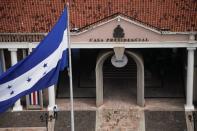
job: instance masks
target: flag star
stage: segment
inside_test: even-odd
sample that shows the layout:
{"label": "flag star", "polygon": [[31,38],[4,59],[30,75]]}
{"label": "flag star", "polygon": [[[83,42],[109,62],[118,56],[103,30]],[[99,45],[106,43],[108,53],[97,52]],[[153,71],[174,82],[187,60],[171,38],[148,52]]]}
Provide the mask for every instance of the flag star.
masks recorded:
{"label": "flag star", "polygon": [[47,63],[44,63],[43,67],[45,67],[43,68],[47,67]]}
{"label": "flag star", "polygon": [[9,89],[12,88],[11,84],[10,86],[9,84],[7,88]]}
{"label": "flag star", "polygon": [[27,82],[30,82],[31,80],[30,76],[29,78],[28,76]]}
{"label": "flag star", "polygon": [[14,94],[14,91],[12,91],[11,90],[10,95]]}

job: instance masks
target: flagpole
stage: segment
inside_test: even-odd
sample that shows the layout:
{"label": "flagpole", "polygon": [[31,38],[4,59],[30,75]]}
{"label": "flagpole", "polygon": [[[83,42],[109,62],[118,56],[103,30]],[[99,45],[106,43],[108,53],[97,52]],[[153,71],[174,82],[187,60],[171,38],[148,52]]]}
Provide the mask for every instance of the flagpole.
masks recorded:
{"label": "flagpole", "polygon": [[70,38],[70,34],[69,21],[70,23],[69,18],[69,14],[70,16],[69,11],[69,3],[67,3],[67,19],[68,17],[67,23],[67,27],[68,37],[68,41],[69,55],[69,74],[70,80],[69,78],[70,82],[70,96],[71,110],[71,131],[75,131],[74,126],[74,115],[73,100],[73,88],[72,73],[72,66],[71,53]]}

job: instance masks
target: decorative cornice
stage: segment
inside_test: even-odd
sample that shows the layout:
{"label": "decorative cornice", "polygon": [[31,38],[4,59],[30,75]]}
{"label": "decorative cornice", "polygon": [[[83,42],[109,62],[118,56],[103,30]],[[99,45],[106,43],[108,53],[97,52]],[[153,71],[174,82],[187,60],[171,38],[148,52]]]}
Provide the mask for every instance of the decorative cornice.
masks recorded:
{"label": "decorative cornice", "polygon": [[0,34],[0,42],[40,42],[45,36],[46,35],[40,34]]}

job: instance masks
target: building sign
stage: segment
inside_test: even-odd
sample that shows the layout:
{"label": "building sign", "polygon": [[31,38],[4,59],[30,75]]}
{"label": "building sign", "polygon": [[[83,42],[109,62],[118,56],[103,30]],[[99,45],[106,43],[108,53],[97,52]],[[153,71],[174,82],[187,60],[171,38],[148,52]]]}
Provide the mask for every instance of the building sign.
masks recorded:
{"label": "building sign", "polygon": [[91,38],[90,37],[89,42],[148,42],[149,41],[148,38],[104,38],[106,39],[100,38]]}
{"label": "building sign", "polygon": [[125,35],[124,30],[120,25],[116,25],[118,26],[114,29],[113,34],[113,38],[91,38],[90,37],[89,42],[145,42],[149,41],[148,38],[124,38]]}

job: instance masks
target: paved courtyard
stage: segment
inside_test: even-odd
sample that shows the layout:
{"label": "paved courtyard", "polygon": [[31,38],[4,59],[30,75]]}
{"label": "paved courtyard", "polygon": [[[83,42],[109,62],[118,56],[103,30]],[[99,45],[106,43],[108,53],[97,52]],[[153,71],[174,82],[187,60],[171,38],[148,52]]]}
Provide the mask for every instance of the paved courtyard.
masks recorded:
{"label": "paved courtyard", "polygon": [[[95,99],[74,99],[75,119],[75,126],[76,131],[138,131],[158,131],[161,127],[162,131],[183,131],[187,129],[187,115],[185,115],[184,106],[184,99],[169,99],[165,98],[155,99],[146,99],[146,105],[143,109],[143,107],[136,106],[135,102],[128,104],[127,102],[121,101],[114,103],[114,101],[104,101],[104,105],[98,108],[95,107]],[[46,123],[40,121],[40,116],[47,112],[45,111],[27,111],[25,112],[10,112],[1,114],[0,119],[0,131],[16,131],[15,129],[22,131],[46,131]],[[57,104],[59,105],[59,109],[58,118],[55,122],[55,126],[54,127],[55,131],[60,131],[64,130],[66,131],[70,131],[70,108],[69,99],[57,99]]]}
{"label": "paved courtyard", "polygon": [[[84,98],[74,98],[75,122],[75,127],[76,131],[158,131],[159,128],[166,129],[161,131],[179,131],[180,129],[187,130],[187,124],[185,112],[184,110],[185,98],[145,98],[145,107],[141,107],[136,104],[136,87],[130,87],[125,85],[131,85],[131,82],[114,82],[111,84],[106,81],[104,91],[104,103],[101,107],[96,107],[96,100],[94,97]],[[40,115],[46,112],[46,107],[43,112],[38,111],[14,112],[7,113],[3,114],[0,118],[0,131],[13,131],[17,128],[18,130],[31,131],[38,130],[43,131],[47,129],[46,123],[40,121]],[[54,131],[70,131],[70,102],[69,98],[62,98],[60,99],[55,99],[59,109],[58,118],[54,123]],[[50,122],[47,124],[51,124]],[[35,129],[32,128],[35,127]]]}

